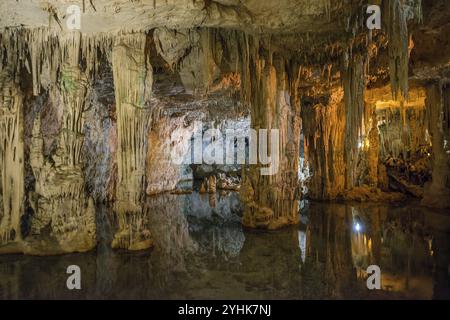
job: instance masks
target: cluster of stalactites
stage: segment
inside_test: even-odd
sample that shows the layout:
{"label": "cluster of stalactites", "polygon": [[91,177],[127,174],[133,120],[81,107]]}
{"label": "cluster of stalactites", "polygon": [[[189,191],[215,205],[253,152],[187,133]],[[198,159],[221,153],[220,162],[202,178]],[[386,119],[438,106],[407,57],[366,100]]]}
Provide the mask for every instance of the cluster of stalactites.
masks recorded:
{"label": "cluster of stalactites", "polygon": [[389,67],[391,84],[393,97],[397,100],[400,92],[400,99],[408,99],[408,68],[410,52],[410,36],[408,30],[408,20],[414,20],[421,21],[422,17],[421,0],[385,0],[383,3],[383,21],[386,29],[386,33],[389,43]]}
{"label": "cluster of stalactites", "polygon": [[[37,28],[33,29],[17,28],[9,28],[1,31],[0,36],[0,61],[6,62],[6,65],[15,66],[14,75],[19,78],[22,69],[27,70],[32,76],[34,95],[39,95],[42,87],[46,87],[51,83],[57,83],[63,65],[68,63],[72,65],[77,63],[89,76],[94,77],[98,70],[100,57],[107,57],[110,51],[113,35],[98,34],[88,35],[82,34],[77,31],[62,33],[56,30],[52,30],[48,28]],[[0,69],[4,67],[0,62]]]}
{"label": "cluster of stalactites", "polygon": [[378,119],[380,123],[380,154],[383,159],[390,155],[398,157],[400,153],[406,154],[408,150],[418,150],[421,146],[429,144],[429,137],[425,134],[426,128],[426,113],[424,108],[407,108],[405,111],[406,125],[401,122],[402,112],[398,107],[390,107],[376,111]]}

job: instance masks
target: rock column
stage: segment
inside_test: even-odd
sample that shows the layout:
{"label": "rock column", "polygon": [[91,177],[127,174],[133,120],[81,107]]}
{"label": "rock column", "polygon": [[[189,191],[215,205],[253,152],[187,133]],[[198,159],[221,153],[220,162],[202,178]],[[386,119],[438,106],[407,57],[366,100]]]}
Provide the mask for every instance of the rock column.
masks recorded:
{"label": "rock column", "polygon": [[449,158],[446,152],[444,143],[447,125],[444,118],[446,113],[444,109],[445,104],[444,93],[444,88],[441,83],[434,83],[427,86],[426,108],[429,134],[431,135],[432,149],[432,181],[425,186],[424,196],[421,204],[432,207],[445,208],[450,207],[450,190],[447,184],[449,176]]}
{"label": "rock column", "polygon": [[0,142],[0,177],[1,181],[0,198],[0,245],[10,242],[17,242],[21,240],[21,218],[23,214],[24,184],[24,159],[23,128],[22,97],[19,87],[13,80],[9,73],[5,68],[0,75]]}
{"label": "rock column", "polygon": [[[256,58],[250,74],[251,98],[251,127],[256,130],[259,142],[263,133],[262,129],[267,129],[267,154],[272,157],[271,169],[264,174],[262,169],[267,169],[267,165],[261,164],[261,143],[258,144],[259,158],[259,164],[250,166],[249,172],[245,175],[241,189],[241,198],[244,204],[243,226],[252,228],[275,229],[298,222],[298,203],[295,199],[298,182],[298,168],[300,129],[299,107],[298,100],[290,97],[290,88],[284,61],[278,60],[273,65],[269,59]],[[274,129],[279,131],[279,142],[275,149],[271,149],[275,138],[270,132]]]}
{"label": "rock column", "polygon": [[112,60],[116,102],[117,116],[118,139],[117,154],[118,178],[115,209],[119,220],[119,230],[116,234],[112,244],[113,248],[121,248],[133,250],[146,249],[152,245],[150,234],[147,227],[148,222],[142,212],[141,200],[145,190],[145,175],[147,148],[148,125],[150,120],[150,110],[145,103],[151,98],[153,74],[146,47],[146,35],[139,33],[120,36],[116,38],[112,54]]}

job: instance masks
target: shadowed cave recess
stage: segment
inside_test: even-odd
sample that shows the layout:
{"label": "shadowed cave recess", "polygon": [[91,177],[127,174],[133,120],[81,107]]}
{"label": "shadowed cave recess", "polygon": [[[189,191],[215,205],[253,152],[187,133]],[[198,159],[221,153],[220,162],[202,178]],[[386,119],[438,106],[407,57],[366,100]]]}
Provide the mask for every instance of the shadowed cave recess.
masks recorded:
{"label": "shadowed cave recess", "polygon": [[[360,299],[450,299],[450,2],[446,0],[110,0],[1,0],[0,9],[0,299],[33,298],[105,298]],[[64,284],[68,265],[78,265],[83,271],[84,291],[68,291]],[[367,266],[378,265],[382,271],[382,290],[367,290]],[[369,29],[367,7],[375,5],[380,9],[380,28]],[[79,28],[71,28],[69,5],[79,6]]]}

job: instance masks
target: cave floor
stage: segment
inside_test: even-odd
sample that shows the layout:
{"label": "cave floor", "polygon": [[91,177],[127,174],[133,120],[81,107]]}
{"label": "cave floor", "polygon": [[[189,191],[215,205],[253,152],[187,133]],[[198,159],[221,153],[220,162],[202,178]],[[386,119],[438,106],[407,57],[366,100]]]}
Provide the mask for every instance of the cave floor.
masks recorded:
{"label": "cave floor", "polygon": [[[450,247],[450,216],[420,207],[414,203],[380,204],[363,204],[302,202],[300,224],[279,231],[267,232],[244,230],[240,223],[240,204],[236,193],[219,193],[215,195],[202,195],[194,193],[189,195],[175,195],[167,194],[147,199],[146,206],[154,244],[154,249],[134,252],[111,249],[111,242],[118,227],[117,218],[111,208],[99,207],[97,224],[98,244],[96,249],[88,253],[41,257],[18,255],[0,255],[0,299],[262,299],[449,299]],[[374,263],[381,268],[381,290],[368,290],[366,284],[366,268]],[[66,270],[69,265],[78,265],[81,269],[82,290],[68,290],[66,286],[67,275]]]}

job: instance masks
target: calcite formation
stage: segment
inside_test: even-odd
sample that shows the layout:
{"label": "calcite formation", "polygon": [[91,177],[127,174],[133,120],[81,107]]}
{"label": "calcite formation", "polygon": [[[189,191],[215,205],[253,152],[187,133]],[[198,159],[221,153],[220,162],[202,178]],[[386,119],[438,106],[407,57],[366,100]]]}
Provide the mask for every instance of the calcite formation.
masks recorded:
{"label": "calcite formation", "polygon": [[49,159],[45,159],[43,153],[44,142],[41,132],[41,125],[39,115],[34,122],[30,152],[30,162],[36,182],[35,190],[30,193],[30,204],[35,212],[31,221],[31,236],[36,239],[47,236],[45,229],[51,227],[50,236],[56,238],[58,247],[53,250],[66,252],[81,251],[88,251],[96,245],[96,232],[95,209],[93,199],[86,196],[84,190],[84,178],[81,160],[81,151],[84,138],[83,131],[84,111],[89,84],[85,76],[78,66],[79,56],[80,33],[73,33],[63,40],[68,42],[67,62],[62,69],[58,88],[61,92],[63,105],[62,120],[55,153]]}
{"label": "calcite formation", "polygon": [[[424,199],[421,204],[443,208],[448,205],[450,117],[448,42],[444,41],[449,32],[450,7],[447,1],[377,0],[372,5],[380,5],[382,30],[368,30],[367,1],[296,0],[288,1],[220,0],[86,1],[80,13],[80,30],[71,30],[66,1],[5,1],[0,2],[0,196],[0,251],[44,254],[86,251],[96,246],[96,207],[104,201],[113,209],[117,228],[111,247],[116,249],[145,250],[157,243],[150,231],[154,213],[144,208],[147,198],[166,193],[204,193],[213,208],[221,207],[215,196],[225,190],[239,192],[242,209],[242,223],[246,228],[275,229],[298,223],[300,199],[322,200],[394,201],[404,197],[397,192]],[[245,158],[233,153],[238,163],[196,163],[183,161],[198,156],[190,141],[210,129],[222,131],[239,122],[239,134],[228,146],[244,148]],[[185,189],[179,186],[186,179],[198,179]],[[200,141],[200,145],[217,140],[215,136]],[[338,224],[347,218],[348,213],[341,212]],[[205,126],[199,131],[195,121],[202,121]]]}
{"label": "calcite formation", "polygon": [[446,150],[449,144],[444,142],[446,136],[448,140],[448,99],[448,94],[444,91],[449,89],[441,83],[433,83],[428,85],[427,92],[426,105],[429,131],[432,137],[432,148],[433,152],[432,161],[432,181],[426,187],[422,204],[434,207],[443,208],[448,208],[450,205],[450,190],[448,186],[449,170],[448,154]]}
{"label": "calcite formation", "polygon": [[[295,97],[295,92],[291,88],[283,59],[272,60],[268,57],[262,57],[255,53],[246,57],[249,61],[250,66],[244,65],[245,79],[242,84],[249,87],[243,89],[244,93],[249,95],[252,117],[251,127],[256,130],[267,129],[269,134],[273,128],[279,132],[279,144],[275,148],[266,150],[280,163],[269,168],[270,174],[262,175],[260,170],[262,165],[251,165],[249,172],[244,174],[241,196],[244,206],[243,224],[248,227],[274,229],[287,225],[296,223],[298,218],[298,204],[294,201],[298,182],[297,178],[300,130],[300,113],[298,101]],[[273,135],[267,140],[271,142]],[[294,72],[294,78],[299,75]]]}
{"label": "calcite formation", "polygon": [[343,89],[334,92],[331,96],[327,105],[320,104],[305,104],[302,108],[302,119],[308,120],[303,122],[303,130],[305,137],[306,158],[314,171],[309,182],[309,195],[314,199],[321,199],[326,200],[336,199],[345,189],[345,174],[346,170],[344,156],[345,134],[345,106],[343,100]]}
{"label": "calcite formation", "polygon": [[116,197],[116,210],[119,217],[119,230],[112,244],[113,248],[123,248],[132,250],[137,247],[142,250],[151,246],[150,233],[142,223],[142,208],[139,204],[145,191],[145,168],[147,141],[147,130],[151,116],[151,111],[146,103],[151,96],[153,70],[146,49],[146,35],[139,33],[120,36],[116,39],[112,52],[112,64],[113,68],[117,114],[117,132],[118,136],[117,157],[118,171]]}
{"label": "calcite formation", "polygon": [[0,214],[0,244],[6,244],[9,242],[19,242],[22,240],[21,229],[21,220],[24,208],[24,152],[23,129],[24,124],[23,117],[23,97],[19,87],[14,81],[7,69],[0,72],[0,84],[2,88],[0,92],[0,142],[1,140],[0,149],[1,205]]}

